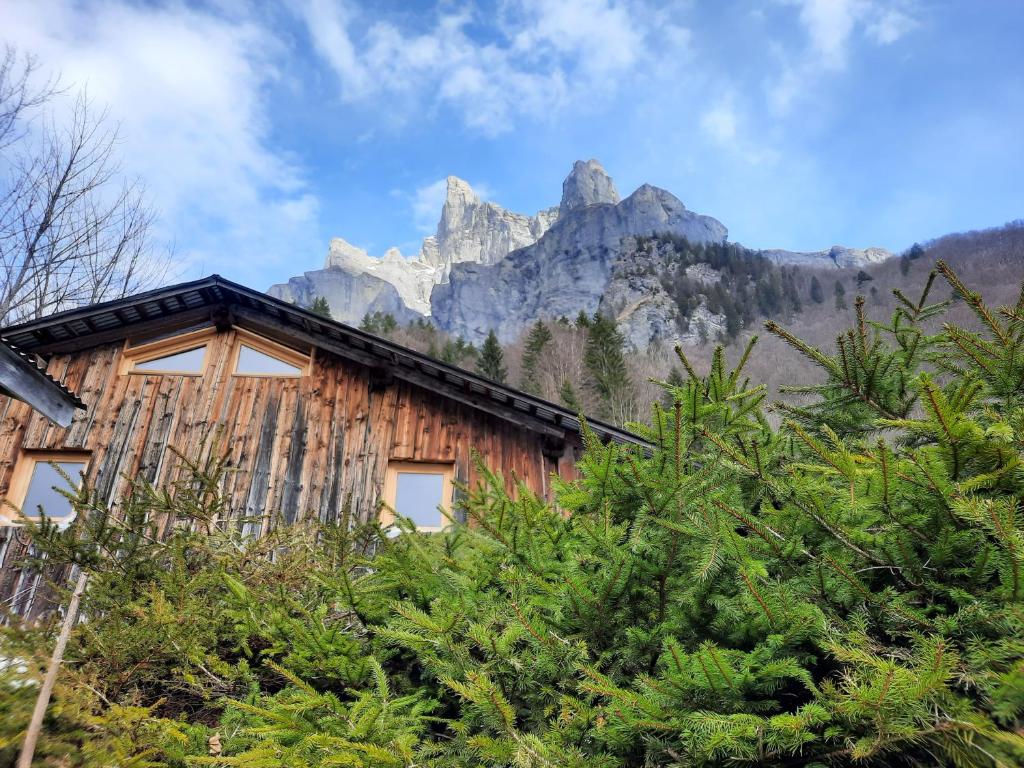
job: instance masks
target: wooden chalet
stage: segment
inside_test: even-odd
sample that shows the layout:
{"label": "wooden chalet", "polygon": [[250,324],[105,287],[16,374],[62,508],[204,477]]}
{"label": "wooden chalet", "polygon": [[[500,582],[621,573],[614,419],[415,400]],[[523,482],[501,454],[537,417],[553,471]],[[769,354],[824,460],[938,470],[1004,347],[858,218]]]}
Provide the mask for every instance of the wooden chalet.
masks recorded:
{"label": "wooden chalet", "polygon": [[[0,603],[6,611],[31,614],[40,576],[19,567],[29,543],[17,523],[19,509],[30,518],[42,507],[50,518],[67,520],[72,513],[67,500],[53,490],[62,478],[55,465],[72,477],[85,476],[102,498],[115,505],[135,478],[169,484],[182,469],[174,451],[193,458],[218,450],[233,468],[224,481],[232,515],[252,533],[309,516],[334,522],[345,505],[362,520],[390,507],[412,518],[423,530],[438,529],[445,521],[439,509],[452,507],[455,482],[475,482],[474,450],[488,467],[546,497],[552,473],[571,478],[581,446],[580,423],[574,412],[214,275],[207,278],[62,313],[5,329],[4,337],[19,350],[47,361],[47,375],[78,395],[84,405],[68,423],[54,423],[8,391],[0,395]],[[601,439],[639,443],[637,436],[594,420],[588,424]]]}

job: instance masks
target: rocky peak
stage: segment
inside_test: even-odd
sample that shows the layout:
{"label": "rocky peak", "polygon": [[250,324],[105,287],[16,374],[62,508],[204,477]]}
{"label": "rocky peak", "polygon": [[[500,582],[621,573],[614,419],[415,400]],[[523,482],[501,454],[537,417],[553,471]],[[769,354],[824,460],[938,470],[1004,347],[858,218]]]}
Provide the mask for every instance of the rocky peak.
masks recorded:
{"label": "rocky peak", "polygon": [[341,269],[362,267],[371,262],[371,258],[365,250],[354,245],[339,236],[331,239],[325,265],[325,269],[336,268]]}
{"label": "rocky peak", "polygon": [[438,228],[438,232],[460,226],[464,221],[467,209],[480,204],[480,200],[468,182],[455,176],[448,176],[446,180],[446,196]]}
{"label": "rocky peak", "polygon": [[597,203],[608,203],[615,204],[620,201],[620,196],[612,180],[597,160],[592,159],[587,161],[579,160],[575,162],[572,170],[563,182],[561,203],[559,209],[559,217],[565,216],[568,211]]}

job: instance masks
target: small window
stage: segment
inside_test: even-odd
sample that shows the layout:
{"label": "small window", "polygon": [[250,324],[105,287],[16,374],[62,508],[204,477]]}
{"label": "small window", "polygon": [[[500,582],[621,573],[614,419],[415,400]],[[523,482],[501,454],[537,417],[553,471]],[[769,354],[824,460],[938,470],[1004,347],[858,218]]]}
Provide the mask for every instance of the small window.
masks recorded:
{"label": "small window", "polygon": [[123,356],[122,373],[181,375],[200,375],[205,372],[209,348],[209,343],[216,333],[216,329],[208,328],[199,331],[181,334],[173,337],[126,348]]}
{"label": "small window", "polygon": [[15,522],[19,519],[18,510],[26,518],[39,521],[41,509],[49,519],[60,524],[69,524],[74,518],[75,513],[71,503],[62,491],[74,493],[79,487],[88,463],[89,455],[84,453],[60,452],[28,452],[20,457],[13,474],[5,508],[0,514],[0,518],[8,518],[3,522]]}
{"label": "small window", "polygon": [[189,350],[135,363],[134,369],[138,371],[155,372],[174,372],[201,373],[206,352],[206,345]]}
{"label": "small window", "polygon": [[425,464],[409,462],[391,462],[388,467],[383,498],[386,506],[381,515],[381,522],[387,524],[393,521],[395,513],[412,521],[420,531],[433,532],[442,530],[450,522],[444,513],[449,512],[452,495],[452,466],[447,464]]}
{"label": "small window", "polygon": [[241,376],[286,377],[299,377],[308,373],[310,356],[245,330],[236,329],[236,339],[234,357],[234,375]]}

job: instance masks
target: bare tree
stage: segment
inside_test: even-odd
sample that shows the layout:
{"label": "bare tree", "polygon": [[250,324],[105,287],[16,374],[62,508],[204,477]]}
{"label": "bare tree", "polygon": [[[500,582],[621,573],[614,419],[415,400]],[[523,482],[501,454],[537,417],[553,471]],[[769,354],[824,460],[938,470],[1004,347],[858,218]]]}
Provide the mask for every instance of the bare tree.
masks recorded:
{"label": "bare tree", "polygon": [[9,47],[0,61],[0,240],[0,318],[5,324],[39,317],[71,307],[119,297],[151,287],[166,277],[169,259],[156,253],[149,242],[153,215],[139,182],[124,178],[116,159],[117,132],[105,111],[94,111],[84,91],[76,96],[69,112],[61,120],[48,107],[62,95],[51,80],[36,89],[32,85],[38,66],[32,57],[21,58]]}
{"label": "bare tree", "polygon": [[57,83],[53,80],[47,80],[40,84],[36,83],[39,68],[37,58],[30,56],[19,57],[15,48],[9,45],[4,47],[3,54],[0,58],[0,151],[24,136],[23,128],[25,116],[51,99],[57,92]]}

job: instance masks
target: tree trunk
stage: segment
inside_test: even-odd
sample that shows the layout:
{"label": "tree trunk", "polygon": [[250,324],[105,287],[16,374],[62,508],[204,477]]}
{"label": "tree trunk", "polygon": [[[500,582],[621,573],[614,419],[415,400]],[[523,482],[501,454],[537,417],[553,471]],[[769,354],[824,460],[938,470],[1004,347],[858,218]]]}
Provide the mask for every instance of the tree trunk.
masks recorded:
{"label": "tree trunk", "polygon": [[44,718],[59,672],[66,646],[73,628],[76,622],[80,601],[88,581],[88,574],[84,569],[79,576],[63,622],[61,630],[51,657],[43,684],[38,695],[17,766],[17,768],[31,768],[36,745],[41,731]]}

